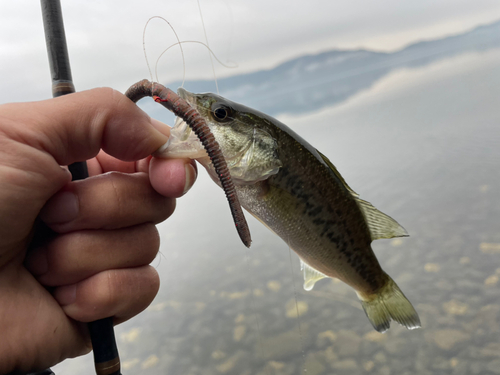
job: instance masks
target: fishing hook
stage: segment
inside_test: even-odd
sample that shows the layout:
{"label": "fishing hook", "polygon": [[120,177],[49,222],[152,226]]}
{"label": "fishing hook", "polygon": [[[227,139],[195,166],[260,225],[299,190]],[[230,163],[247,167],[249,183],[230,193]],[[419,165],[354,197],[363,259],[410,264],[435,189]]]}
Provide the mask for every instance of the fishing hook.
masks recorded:
{"label": "fishing hook", "polygon": [[158,83],[154,83],[144,79],[131,86],[124,94],[135,103],[139,100],[147,96],[151,97],[157,102],[184,120],[198,137],[210,158],[229,203],[232,216],[238,233],[245,246],[250,247],[251,241],[251,237],[247,223],[225,160],[219,145],[203,117],[199,114],[197,110],[190,106],[188,102],[171,90]]}

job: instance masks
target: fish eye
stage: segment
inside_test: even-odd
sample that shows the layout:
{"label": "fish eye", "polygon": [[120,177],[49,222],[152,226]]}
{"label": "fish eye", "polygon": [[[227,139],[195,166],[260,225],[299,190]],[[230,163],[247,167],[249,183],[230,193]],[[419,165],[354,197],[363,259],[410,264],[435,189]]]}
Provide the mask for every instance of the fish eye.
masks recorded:
{"label": "fish eye", "polygon": [[220,120],[222,120],[226,118],[227,116],[227,112],[225,108],[221,107],[214,109],[214,115]]}
{"label": "fish eye", "polygon": [[221,122],[225,121],[230,120],[230,115],[231,111],[229,107],[226,106],[219,103],[215,103],[212,107],[212,114],[215,120]]}

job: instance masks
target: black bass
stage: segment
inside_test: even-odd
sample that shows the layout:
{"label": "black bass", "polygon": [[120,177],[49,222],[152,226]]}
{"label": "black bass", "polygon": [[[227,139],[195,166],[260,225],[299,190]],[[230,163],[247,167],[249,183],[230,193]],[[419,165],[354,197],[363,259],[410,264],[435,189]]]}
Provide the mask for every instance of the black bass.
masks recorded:
{"label": "black bass", "polygon": [[[240,201],[243,207],[287,243],[300,256],[304,277],[304,288],[310,291],[318,280],[327,277],[340,279],[355,289],[368,318],[377,331],[384,332],[389,328],[391,319],[410,329],[420,328],[420,320],[415,310],[396,284],[382,269],[371,247],[371,242],[377,239],[407,236],[407,232],[392,218],[379,211],[368,202],[361,199],[347,184],[332,163],[322,154],[285,125],[269,116],[214,94],[193,94],[179,88],[179,95],[188,101],[205,119],[220,146],[230,171]],[[170,157],[189,157],[197,160],[205,167],[216,183],[218,179],[203,148],[197,138],[179,118],[171,133],[171,138],[168,146],[161,156]]]}

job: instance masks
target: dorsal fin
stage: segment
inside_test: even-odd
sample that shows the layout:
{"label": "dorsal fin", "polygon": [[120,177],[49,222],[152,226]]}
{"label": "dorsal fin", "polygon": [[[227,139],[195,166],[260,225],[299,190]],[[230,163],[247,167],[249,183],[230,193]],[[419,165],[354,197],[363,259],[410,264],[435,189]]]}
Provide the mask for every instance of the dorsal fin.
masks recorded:
{"label": "dorsal fin", "polygon": [[303,271],[304,281],[304,285],[303,285],[305,290],[308,291],[312,290],[316,282],[324,278],[328,277],[305,263],[302,259],[300,259],[301,269]]}
{"label": "dorsal fin", "polygon": [[405,237],[409,236],[406,230],[398,223],[394,219],[375,208],[372,204],[357,197],[355,198],[364,216],[369,228],[372,240],[393,238],[396,237]]}
{"label": "dorsal fin", "polygon": [[364,216],[369,229],[372,240],[375,240],[385,238],[404,237],[408,236],[407,231],[391,217],[383,213],[377,209],[370,203],[364,200],[360,199],[358,194],[349,187],[334,165],[330,162],[328,158],[318,151],[323,160],[336,176],[342,183],[355,199]]}
{"label": "dorsal fin", "polygon": [[329,159],[319,151],[316,148],[316,150],[319,154],[323,160],[335,175],[342,183],[351,194],[355,197],[359,197],[359,194],[358,194],[352,189],[350,187]]}

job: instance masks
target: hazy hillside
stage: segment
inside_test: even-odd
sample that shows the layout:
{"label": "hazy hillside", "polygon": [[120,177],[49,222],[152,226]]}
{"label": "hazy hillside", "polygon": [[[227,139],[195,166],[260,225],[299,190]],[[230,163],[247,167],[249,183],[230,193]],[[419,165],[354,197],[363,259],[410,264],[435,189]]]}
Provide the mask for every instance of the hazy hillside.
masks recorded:
{"label": "hazy hillside", "polygon": [[[281,113],[298,113],[311,111],[343,101],[359,91],[368,88],[376,81],[393,70],[408,67],[422,66],[451,56],[471,52],[477,52],[500,47],[500,21],[481,27],[466,33],[437,40],[419,42],[392,53],[383,53],[366,50],[333,50],[314,55],[306,55],[283,63],[272,69],[220,79],[218,82],[221,95],[273,115]],[[212,80],[204,81],[187,81],[183,87],[194,92],[212,92],[216,89]],[[166,84],[173,89],[180,86],[180,81]]]}

